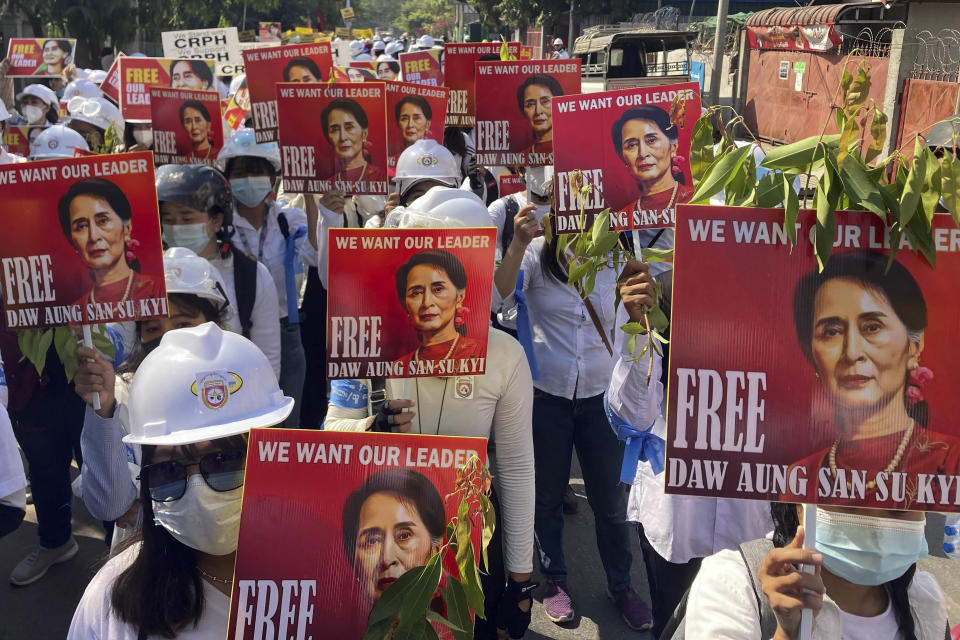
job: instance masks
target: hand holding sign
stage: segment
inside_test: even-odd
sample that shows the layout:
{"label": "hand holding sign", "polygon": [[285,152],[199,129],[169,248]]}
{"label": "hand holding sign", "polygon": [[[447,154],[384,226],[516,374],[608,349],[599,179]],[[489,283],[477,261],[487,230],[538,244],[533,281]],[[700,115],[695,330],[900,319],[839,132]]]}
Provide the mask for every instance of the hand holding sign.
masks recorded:
{"label": "hand holding sign", "polygon": [[653,306],[655,299],[654,286],[648,263],[633,259],[628,261],[618,279],[618,283],[621,300],[632,322],[645,322],[646,310]]}
{"label": "hand holding sign", "polygon": [[[803,549],[804,528],[800,526],[794,539],[785,547],[772,550],[766,557],[758,574],[763,589],[777,618],[778,628],[774,640],[797,640],[800,636],[800,623],[802,609],[811,609],[815,617],[822,607],[825,589],[821,574],[823,559],[821,554]],[[794,566],[799,564],[816,566],[814,574],[801,572]]]}

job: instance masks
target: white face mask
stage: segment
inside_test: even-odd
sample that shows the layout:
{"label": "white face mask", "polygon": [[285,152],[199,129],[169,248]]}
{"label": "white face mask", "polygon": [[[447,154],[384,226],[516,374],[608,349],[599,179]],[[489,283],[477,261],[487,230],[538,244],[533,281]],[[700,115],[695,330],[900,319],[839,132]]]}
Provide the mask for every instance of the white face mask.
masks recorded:
{"label": "white face mask", "polygon": [[163,237],[169,247],[183,247],[191,250],[199,255],[206,247],[210,240],[207,230],[207,224],[201,223],[175,225],[167,224],[162,224]]}
{"label": "white face mask", "polygon": [[153,134],[152,129],[146,129],[144,130],[133,130],[132,135],[137,144],[147,147],[153,146]]}
{"label": "white face mask", "polygon": [[29,124],[41,124],[45,118],[45,112],[42,108],[32,105],[22,106],[22,114]]}
{"label": "white face mask", "polygon": [[224,492],[213,491],[200,474],[193,474],[188,480],[185,493],[180,499],[169,502],[152,502],[155,525],[162,526],[178,541],[191,548],[213,556],[224,556],[237,550],[241,508],[242,487]]}

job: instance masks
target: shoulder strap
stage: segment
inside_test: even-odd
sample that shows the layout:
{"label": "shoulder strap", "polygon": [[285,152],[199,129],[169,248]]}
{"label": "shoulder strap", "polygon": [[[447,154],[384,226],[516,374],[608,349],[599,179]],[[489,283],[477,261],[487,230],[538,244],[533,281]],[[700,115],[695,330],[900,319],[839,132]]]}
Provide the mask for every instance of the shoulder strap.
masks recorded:
{"label": "shoulder strap", "polygon": [[278,225],[285,240],[290,237],[290,233],[289,223],[286,217],[284,212],[281,210],[278,214]]}
{"label": "shoulder strap", "polygon": [[519,203],[513,195],[505,197],[505,207],[506,211],[505,215],[503,231],[501,235],[501,246],[504,254],[511,243],[514,232],[514,219],[519,210]]}
{"label": "shoulder strap", "polygon": [[243,336],[249,339],[252,327],[252,313],[256,298],[257,274],[257,262],[238,251],[233,251],[233,257],[234,283],[239,317]]}
{"label": "shoulder strap", "polygon": [[756,600],[761,629],[761,640],[771,640],[776,633],[777,625],[776,618],[767,598],[763,593],[759,579],[758,572],[765,558],[774,547],[773,542],[765,538],[761,538],[739,545],[739,550],[747,569]]}
{"label": "shoulder strap", "polygon": [[690,591],[689,587],[684,593],[680,601],[669,619],[666,623],[660,636],[660,640],[685,640],[685,617]]}

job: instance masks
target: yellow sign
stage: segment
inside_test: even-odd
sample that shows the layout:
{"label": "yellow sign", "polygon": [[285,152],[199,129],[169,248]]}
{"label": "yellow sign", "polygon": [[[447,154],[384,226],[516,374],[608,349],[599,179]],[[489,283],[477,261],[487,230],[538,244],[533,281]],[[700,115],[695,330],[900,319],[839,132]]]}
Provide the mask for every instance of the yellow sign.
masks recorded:
{"label": "yellow sign", "polygon": [[314,33],[313,29],[309,27],[296,27],[294,32],[300,35],[310,35]]}
{"label": "yellow sign", "polygon": [[358,39],[373,39],[374,34],[372,29],[360,29],[354,28],[353,33],[354,37]]}
{"label": "yellow sign", "polygon": [[355,17],[355,13],[353,7],[345,7],[340,10],[341,15],[344,20],[347,21],[353,20]]}

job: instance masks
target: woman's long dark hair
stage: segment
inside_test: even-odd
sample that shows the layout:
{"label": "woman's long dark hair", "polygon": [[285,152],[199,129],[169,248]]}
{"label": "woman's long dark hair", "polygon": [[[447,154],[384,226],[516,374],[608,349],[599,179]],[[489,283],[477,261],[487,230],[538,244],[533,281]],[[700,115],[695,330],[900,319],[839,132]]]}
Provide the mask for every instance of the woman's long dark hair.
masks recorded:
{"label": "woman's long dark hair", "polygon": [[[909,589],[916,571],[915,563],[900,577],[884,584],[884,588],[887,590],[899,629],[905,640],[917,640],[915,624],[909,598]],[[795,536],[800,523],[797,511],[797,505],[778,502],[771,502],[771,514],[774,525],[773,543],[776,547],[781,548],[790,543]]]}
{"label": "woman's long dark hair", "polygon": [[[544,242],[540,256],[541,270],[560,283],[567,284],[568,279],[568,275],[562,266],[561,266],[557,257],[558,237],[555,230],[548,242]],[[552,210],[549,216],[554,217]]]}

